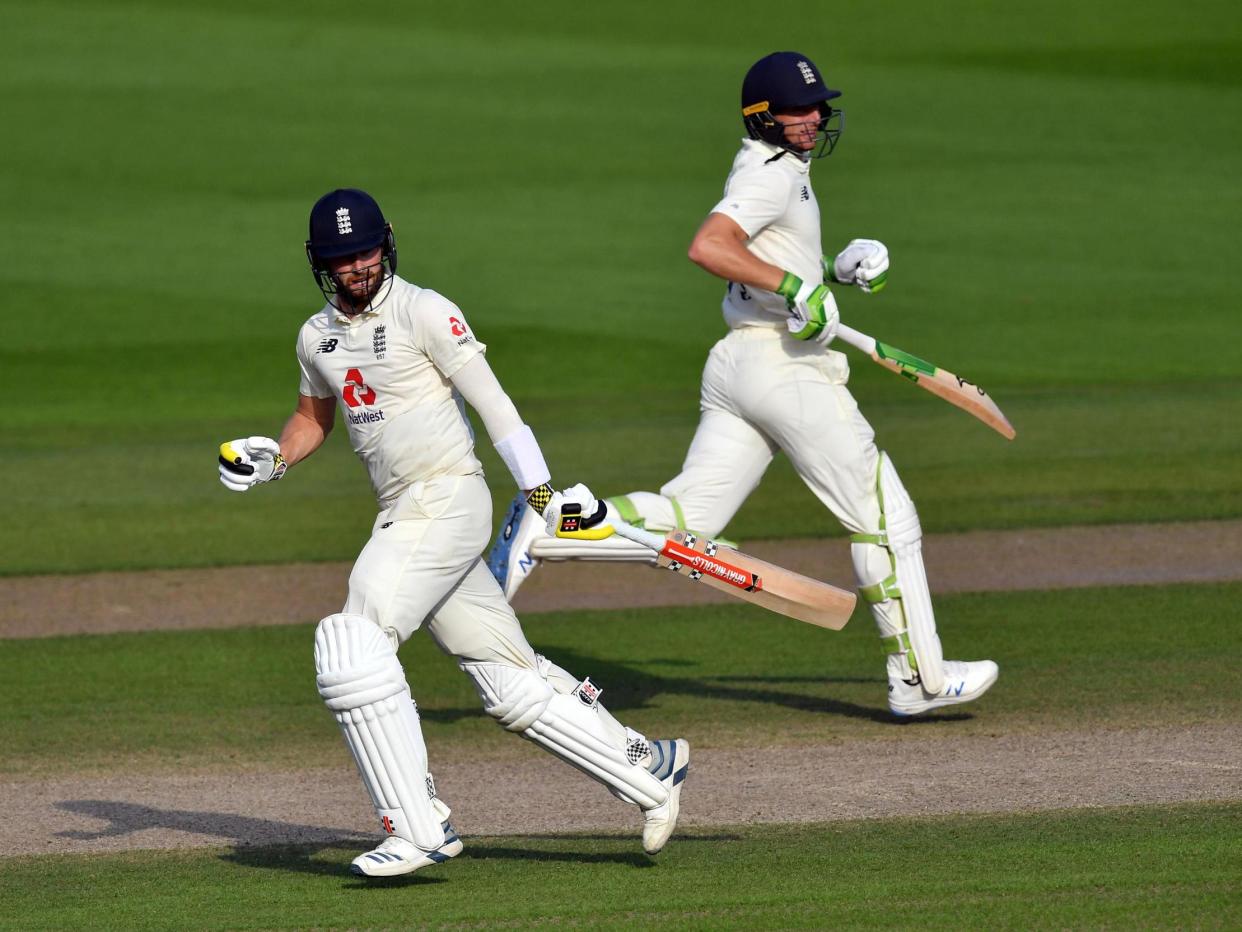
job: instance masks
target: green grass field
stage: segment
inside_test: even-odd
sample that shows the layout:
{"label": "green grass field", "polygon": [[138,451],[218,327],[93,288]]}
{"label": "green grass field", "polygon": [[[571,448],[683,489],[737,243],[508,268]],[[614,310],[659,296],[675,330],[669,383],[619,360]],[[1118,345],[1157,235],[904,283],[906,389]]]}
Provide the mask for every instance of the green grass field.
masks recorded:
{"label": "green grass field", "polygon": [[[1242,865],[1235,834],[1242,811],[1238,805],[1193,805],[1027,815],[754,827],[739,825],[689,833],[655,861],[633,851],[633,840],[607,836],[481,837],[449,865],[379,883],[364,883],[344,872],[354,849],[340,845],[134,853],[109,857],[24,859],[7,867],[9,917],[0,918],[0,928],[346,928],[631,928],[734,929],[915,928],[929,915],[968,929],[1235,927],[1242,915],[1235,878]],[[935,851],[935,869],[915,872],[904,868],[927,861]]]}
{"label": "green grass field", "polygon": [[[467,854],[445,867],[393,882],[363,885],[345,871],[360,842],[344,838],[335,844],[0,859],[11,928],[78,927],[105,915],[113,927],[357,927],[451,923],[615,927],[661,921],[687,928],[910,927],[921,909],[979,928],[1083,927],[1232,925],[1241,919],[1237,804],[1195,804],[1029,814],[700,828],[682,832],[656,862],[636,852],[632,836],[467,837]],[[1004,680],[977,708],[898,727],[887,719],[871,631],[861,618],[837,636],[738,606],[705,613],[687,609],[532,616],[526,623],[532,642],[606,687],[611,708],[637,727],[689,735],[699,748],[765,746],[1056,731],[1065,728],[1183,727],[1234,719],[1242,697],[1242,677],[1218,664],[1219,620],[1242,593],[1241,585],[963,596],[941,600],[947,637],[999,659]],[[9,738],[5,778],[90,772],[212,771],[237,773],[315,763],[348,766],[338,733],[313,694],[306,630],[282,627],[246,630],[118,635],[8,642],[12,673],[0,686],[0,727]],[[467,680],[421,636],[402,651],[418,691],[429,746],[435,759],[474,758],[494,768],[524,746],[483,717]],[[1152,682],[1180,682],[1177,691],[1152,690]],[[67,904],[54,893],[74,889]]]}
{"label": "green grass field", "polygon": [[[343,21],[326,2],[260,9],[239,2],[169,3],[3,2],[11,41],[0,97],[12,125],[0,174],[6,205],[0,280],[10,310],[0,369],[11,404],[1,431],[13,474],[0,541],[0,574],[351,557],[368,530],[369,489],[341,439],[279,487],[231,497],[214,482],[215,449],[224,438],[278,431],[296,396],[295,329],[319,304],[301,249],[309,204],[326,188],[351,184],[372,189],[397,225],[402,272],[457,299],[490,349],[492,364],[543,442],[558,482],[587,481],[607,493],[657,486],[677,472],[697,418],[697,379],[708,348],[722,333],[718,284],[684,259],[691,234],[716,199],[740,134],[734,100],[744,67],[775,43],[812,51],[844,98],[849,124],[837,153],[814,167],[828,251],[858,234],[884,238],[893,252],[892,284],[882,295],[840,294],[845,319],[985,385],[1020,432],[1009,446],[965,415],[855,356],[855,389],[932,530],[1242,515],[1241,433],[1224,428],[1242,417],[1242,345],[1233,337],[1240,290],[1227,258],[1242,200],[1237,164],[1242,19],[1233,3],[1051,2],[1009,10],[988,3],[784,5],[782,18],[797,29],[756,30],[750,6],[640,3],[617,13],[558,2],[524,8],[411,4]],[[730,530],[746,537],[835,534],[835,525],[780,461]],[[483,443],[497,499],[508,499],[509,477]]]}
{"label": "green grass field", "polygon": [[[986,386],[1019,430],[1013,444],[853,353],[853,388],[932,531],[1242,517],[1242,348],[1235,319],[1242,292],[1230,262],[1242,200],[1242,11],[1224,0],[1052,0],[1036,4],[712,3],[407,4],[356,10],[318,0],[264,6],[232,0],[0,0],[5,29],[0,287],[8,313],[0,350],[7,519],[0,528],[0,575],[352,559],[369,531],[374,503],[342,433],[280,485],[233,497],[214,478],[219,442],[278,430],[296,398],[295,330],[320,304],[301,250],[310,203],[333,186],[370,189],[396,224],[402,274],[459,302],[546,453],[558,485],[584,480],[603,494],[656,487],[677,473],[696,422],[699,369],[720,335],[719,284],[684,258],[693,231],[716,200],[741,133],[736,92],[748,63],[777,47],[806,51],[845,94],[848,127],[836,154],[813,169],[828,252],[859,235],[884,239],[894,257],[889,288],[874,298],[838,289],[845,321]],[[356,845],[0,858],[0,928],[539,926],[721,928],[926,927],[928,915],[971,928],[1239,927],[1237,803],[693,830],[652,863],[614,835],[474,839],[456,863],[398,883],[363,886],[342,872]],[[1238,584],[959,596],[938,601],[949,653],[997,658],[1003,680],[977,709],[898,728],[887,720],[876,642],[864,615],[836,636],[735,607],[548,615],[527,619],[530,640],[571,669],[607,685],[609,705],[635,726],[683,730],[701,747],[815,743],[1238,722],[1242,682],[1222,657]],[[0,778],[21,781],[85,774],[264,769],[345,760],[339,737],[314,693],[309,626],[0,641]],[[461,747],[499,761],[515,743],[481,715],[469,683],[421,637],[405,649],[433,752]],[[840,534],[781,458],[728,530],[742,539]],[[512,494],[507,472],[481,443],[497,508]]]}
{"label": "green grass field", "polygon": [[[756,743],[796,745],[895,737],[905,732],[955,737],[1075,727],[1130,727],[1201,724],[1235,719],[1242,704],[1242,675],[1219,662],[1219,622],[1242,597],[1242,584],[1033,592],[946,597],[937,602],[946,646],[993,658],[1002,666],[1002,683],[978,708],[922,720],[913,729],[894,726],[885,705],[882,665],[870,619],[860,613],[840,635],[777,618],[746,605],[533,615],[522,622],[532,644],[564,667],[605,687],[608,707],[639,730],[692,735],[697,746],[746,748]],[[0,731],[9,736],[0,774],[202,768],[227,760],[238,768],[304,766],[308,760],[347,760],[338,732],[315,694],[309,624],[297,626],[4,641],[10,671],[0,683]],[[415,688],[429,744],[445,753],[504,754],[521,745],[481,713],[472,684],[423,634],[402,647],[402,661]],[[1152,683],[1179,683],[1177,690],[1152,689]]]}

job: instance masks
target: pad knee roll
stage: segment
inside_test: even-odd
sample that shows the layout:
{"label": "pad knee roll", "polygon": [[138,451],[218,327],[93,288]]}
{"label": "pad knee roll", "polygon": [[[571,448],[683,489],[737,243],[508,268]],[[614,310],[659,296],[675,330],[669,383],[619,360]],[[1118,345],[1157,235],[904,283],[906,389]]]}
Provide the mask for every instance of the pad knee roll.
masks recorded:
{"label": "pad knee roll", "polygon": [[426,751],[417,712],[405,676],[388,636],[372,621],[360,615],[338,614],[323,619],[316,630],[315,653],[318,691],[337,721],[385,831],[402,837],[422,848],[430,851],[443,843],[442,813],[433,803],[428,785]]}

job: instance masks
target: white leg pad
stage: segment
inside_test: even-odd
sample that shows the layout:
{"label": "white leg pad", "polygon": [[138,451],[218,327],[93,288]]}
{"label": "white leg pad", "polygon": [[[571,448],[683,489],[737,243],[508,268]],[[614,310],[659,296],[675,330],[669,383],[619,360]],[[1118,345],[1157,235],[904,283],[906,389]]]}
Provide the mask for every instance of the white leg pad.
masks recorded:
{"label": "white leg pad", "polygon": [[[461,662],[460,667],[473,679],[486,711],[504,727],[525,737],[604,785],[616,794],[646,810],[663,805],[668,799],[669,789],[641,764],[631,760],[625,736],[618,733],[613,719],[600,716],[597,702],[578,693],[567,694],[556,691],[545,677],[532,670],[495,663]],[[649,749],[644,741],[637,745],[644,755],[649,755]]]}
{"label": "white leg pad", "polygon": [[390,638],[371,620],[361,615],[339,614],[322,619],[316,631],[315,653],[318,691],[337,721],[386,833],[399,836],[425,850],[433,850],[444,844],[447,809],[441,802],[437,808],[429,794],[426,751],[417,711]]}
{"label": "white leg pad", "polygon": [[921,526],[914,506],[887,454],[880,457],[879,478],[885,532],[892,555],[910,642],[924,688],[928,693],[938,694],[945,688],[943,656],[921,553]]}

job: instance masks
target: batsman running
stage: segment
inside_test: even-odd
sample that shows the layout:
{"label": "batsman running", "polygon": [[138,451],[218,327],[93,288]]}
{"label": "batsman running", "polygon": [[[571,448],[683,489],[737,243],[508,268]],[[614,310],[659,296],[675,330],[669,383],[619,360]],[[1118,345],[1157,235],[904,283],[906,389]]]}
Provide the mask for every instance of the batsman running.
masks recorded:
{"label": "batsman running", "polygon": [[[634,492],[607,500],[608,517],[652,530],[686,529],[704,537],[716,537],[756,487],[777,450],[783,451],[812,492],[851,533],[851,552],[861,596],[870,604],[887,656],[888,706],[905,717],[979,698],[997,680],[998,666],[992,661],[944,661],[923,563],[919,517],[890,457],[876,447],[873,431],[846,385],[849,373],[846,356],[829,348],[840,322],[830,285],[853,286],[871,295],[885,286],[889,264],[888,248],[874,239],[854,239],[831,260],[822,255],[819,206],[809,178],[812,161],[831,153],[840,136],[844,113],[830,104],[841,93],[826,86],[816,65],[805,55],[783,50],[766,56],[749,68],[742,85],[742,118],[748,136],[735,158],[721,198],[693,237],[689,259],[727,282],[722,309],[729,332],[711,350],[703,373],[700,401],[701,417],[680,474],[656,493]],[[546,536],[543,519],[517,497],[489,555],[489,566],[510,599],[540,560],[653,561],[651,550],[617,537],[594,541]]]}
{"label": "batsman running", "polygon": [[502,591],[480,558],[491,533],[491,501],[462,400],[474,407],[529,505],[556,527],[567,500],[572,513],[602,514],[602,508],[581,484],[566,493],[553,492],[538,442],[498,382],[461,310],[442,295],[399,278],[394,234],[373,197],[358,189],[337,189],[318,199],[311,212],[307,257],[326,304],[303,324],[295,347],[301,375],[297,406],[277,440],[257,435],[221,445],[219,473],[225,487],[241,492],[276,479],[321,447],[341,406],[351,445],[367,469],[380,507],[370,538],[352,568],[344,610],[321,620],[314,636],[318,691],[341,728],[387,838],[352,862],[352,872],[370,877],[403,874],[450,859],[463,849],[430,774],[418,712],[396,651],[421,625],[472,680],[486,711],[508,730],[531,740],[642,810],[644,850],[658,853],[675,829],[690,750],[685,740],[651,740],[619,723],[598,700],[602,690],[588,679],[579,680],[532,649]]}

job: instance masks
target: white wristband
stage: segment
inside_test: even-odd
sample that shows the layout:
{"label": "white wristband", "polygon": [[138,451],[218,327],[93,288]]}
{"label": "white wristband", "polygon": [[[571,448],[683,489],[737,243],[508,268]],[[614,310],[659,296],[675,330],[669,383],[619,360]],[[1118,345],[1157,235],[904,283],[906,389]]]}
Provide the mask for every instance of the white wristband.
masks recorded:
{"label": "white wristband", "polygon": [[551,476],[539,446],[533,433],[528,425],[523,426],[495,442],[495,448],[511,472],[518,487],[524,490],[533,489],[549,481]]}

